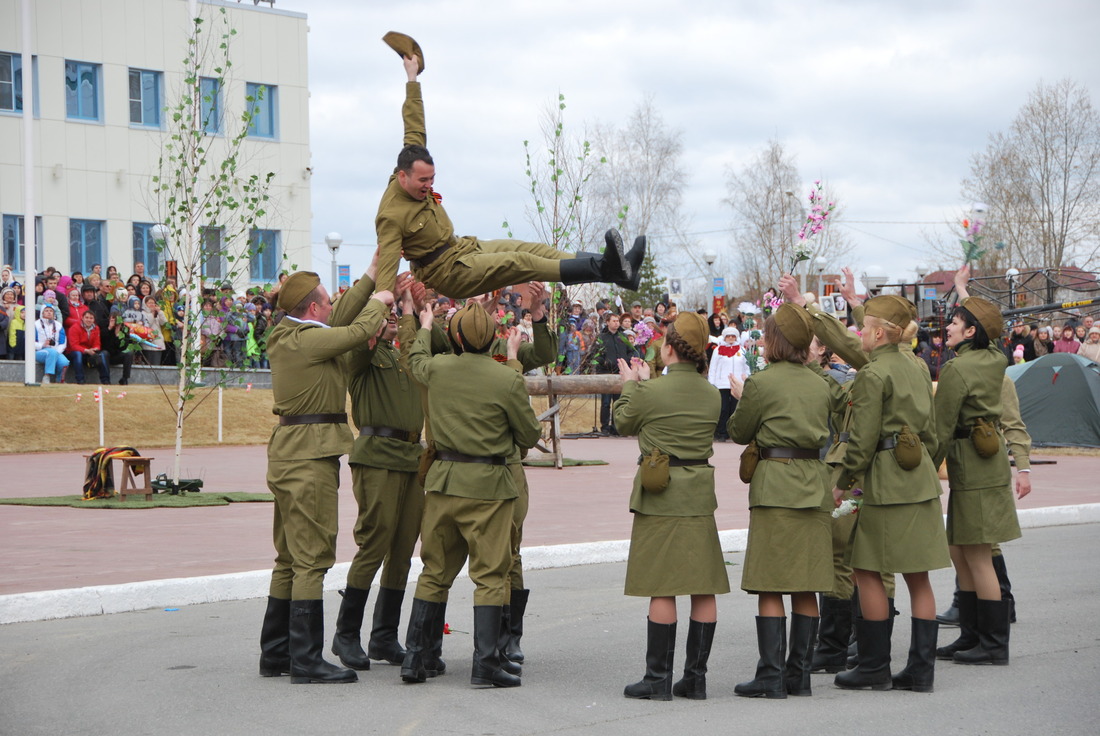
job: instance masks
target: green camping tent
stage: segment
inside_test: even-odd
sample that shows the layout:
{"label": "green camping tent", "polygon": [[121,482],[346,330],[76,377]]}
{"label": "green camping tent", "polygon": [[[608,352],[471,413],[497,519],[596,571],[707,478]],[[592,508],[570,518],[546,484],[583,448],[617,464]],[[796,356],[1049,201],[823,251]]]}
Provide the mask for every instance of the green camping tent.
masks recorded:
{"label": "green camping tent", "polygon": [[1065,353],[1056,353],[1043,356],[1033,361],[1012,366],[1007,369],[1007,374],[1014,380],[1020,401],[1022,416],[1035,446],[1067,446],[1100,447],[1100,367],[1097,363],[1076,355]]}

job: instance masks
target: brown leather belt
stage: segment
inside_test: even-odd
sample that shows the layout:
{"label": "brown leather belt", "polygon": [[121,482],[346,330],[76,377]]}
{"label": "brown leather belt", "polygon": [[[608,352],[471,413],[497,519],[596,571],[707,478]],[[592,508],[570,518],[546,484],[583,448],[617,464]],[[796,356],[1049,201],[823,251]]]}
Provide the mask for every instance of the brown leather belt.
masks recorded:
{"label": "brown leather belt", "polygon": [[[685,459],[672,456],[669,456],[669,466],[672,467],[699,466],[704,466],[709,465],[709,459]],[[647,456],[640,455],[636,464],[641,465],[643,461]]]}
{"label": "brown leather belt", "polygon": [[896,447],[897,442],[895,437],[889,437],[884,439],[883,439],[877,444],[876,449],[878,451],[890,450]]}
{"label": "brown leather belt", "polygon": [[347,413],[320,413],[318,414],[292,415],[283,415],[279,416],[279,425],[284,426],[304,425],[313,424],[336,424],[347,423]]}
{"label": "brown leather belt", "polygon": [[469,463],[477,463],[503,466],[507,465],[507,456],[472,456],[457,452],[440,449],[436,451],[435,459],[439,461],[443,461]]}
{"label": "brown leather belt", "polygon": [[967,439],[971,436],[972,430],[971,428],[956,428],[954,435],[954,439]]}
{"label": "brown leather belt", "polygon": [[777,447],[779,448],[759,448],[759,457],[762,459],[812,459],[816,460],[820,458],[820,451],[815,449]]}
{"label": "brown leather belt", "polygon": [[453,247],[453,244],[446,244],[418,259],[409,259],[410,264],[415,270],[420,270],[437,260],[451,248]]}
{"label": "brown leather belt", "polygon": [[360,436],[377,436],[397,439],[411,443],[419,443],[419,433],[383,426],[361,426],[359,429]]}

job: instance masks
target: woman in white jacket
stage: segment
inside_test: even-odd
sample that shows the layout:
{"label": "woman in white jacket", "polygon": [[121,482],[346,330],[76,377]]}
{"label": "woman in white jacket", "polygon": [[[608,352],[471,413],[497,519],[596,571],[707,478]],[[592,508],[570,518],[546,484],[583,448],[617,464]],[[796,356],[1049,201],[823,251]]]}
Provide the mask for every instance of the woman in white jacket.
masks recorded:
{"label": "woman in white jacket", "polygon": [[720,338],[709,338],[718,346],[712,351],[708,375],[708,381],[719,390],[721,398],[721,413],[715,435],[716,440],[727,441],[726,425],[737,405],[737,399],[731,395],[729,380],[730,375],[743,382],[750,374],[749,368],[742,353],[740,334],[735,327],[730,326],[723,329]]}
{"label": "woman in white jacket", "polygon": [[44,304],[41,310],[41,317],[35,322],[35,338],[36,362],[44,364],[43,384],[48,384],[51,380],[51,376],[55,376],[58,383],[63,382],[64,372],[69,364],[69,359],[63,354],[66,347],[66,335],[62,324],[57,318],[56,308],[49,304]]}

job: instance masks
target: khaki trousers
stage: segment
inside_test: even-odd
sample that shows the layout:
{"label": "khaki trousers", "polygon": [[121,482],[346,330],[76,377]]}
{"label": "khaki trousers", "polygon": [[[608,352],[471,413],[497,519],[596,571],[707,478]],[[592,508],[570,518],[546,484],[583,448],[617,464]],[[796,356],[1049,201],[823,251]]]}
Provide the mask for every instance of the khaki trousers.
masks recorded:
{"label": "khaki trousers", "polygon": [[314,600],[322,598],[324,576],[335,562],[335,546],[338,528],[339,455],[326,458],[309,460],[268,461],[267,486],[275,497],[273,527],[273,538],[276,554],[269,595],[276,598],[298,600]]}
{"label": "khaki trousers", "polygon": [[447,495],[439,492],[427,492],[421,534],[421,558],[424,568],[418,580],[415,597],[430,602],[447,602],[450,588],[468,557],[470,578],[475,584],[474,605],[502,606],[508,599],[506,585],[512,560],[513,499],[501,500],[480,500]]}
{"label": "khaki trousers", "polygon": [[420,532],[424,505],[424,493],[416,478],[416,472],[403,472],[352,464],[353,491],[359,514],[353,531],[358,550],[352,559],[346,583],[353,588],[370,589],[379,568],[384,568],[379,583],[384,588],[404,590],[407,585],[413,551]]}

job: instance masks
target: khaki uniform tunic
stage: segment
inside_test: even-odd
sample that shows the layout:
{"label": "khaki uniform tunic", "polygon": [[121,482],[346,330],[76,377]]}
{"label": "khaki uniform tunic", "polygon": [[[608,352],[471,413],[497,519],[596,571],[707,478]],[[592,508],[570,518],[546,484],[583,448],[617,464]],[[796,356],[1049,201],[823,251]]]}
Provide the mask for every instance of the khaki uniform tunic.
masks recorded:
{"label": "khaki uniform tunic", "polygon": [[[443,206],[431,194],[423,200],[416,200],[401,187],[396,172],[391,176],[378,208],[376,226],[379,250],[377,281],[385,290],[394,288],[399,260],[402,255],[411,261],[423,258],[446,246],[451,246],[447,252],[423,268],[412,268],[418,280],[452,298],[465,298],[506,286],[534,280],[557,281],[561,277],[557,261],[571,256],[545,244],[508,240],[481,241],[471,236],[456,237],[453,225]],[[404,126],[404,145],[426,146],[426,126],[420,82],[408,82],[402,111]]]}
{"label": "khaki uniform tunic", "polygon": [[[832,588],[830,513],[833,506],[829,485],[830,471],[824,462],[816,459],[761,460],[749,485],[750,526],[741,588],[749,592],[829,592]],[[760,448],[788,448],[819,449],[826,444],[831,398],[829,388],[818,374],[807,367],[780,360],[747,378],[741,400],[727,425],[729,437],[742,445],[754,440]]]}
{"label": "khaki uniform tunic", "polygon": [[[851,566],[858,569],[885,572],[919,572],[951,566],[939,497],[942,491],[930,453],[935,451],[937,441],[934,430],[932,388],[928,371],[904,356],[898,344],[887,344],[875,348],[870,355],[870,362],[860,370],[851,387],[852,417],[849,440],[837,486],[845,491],[861,484],[863,505],[857,516],[852,547]],[[921,464],[908,471],[899,465],[892,450],[878,450],[877,445],[883,440],[894,437],[906,427],[921,438]]]}
{"label": "khaki uniform tunic", "polygon": [[[655,494],[642,490],[639,469],[634,478],[630,504],[634,517],[625,586],[626,595],[659,596],[720,594],[729,592],[729,583],[713,514],[717,507],[713,467],[708,464],[669,468],[669,485],[663,492]],[[623,434],[637,434],[640,453],[647,456],[655,449],[672,457],[688,460],[705,460],[713,456],[713,436],[720,412],[719,392],[689,363],[670,364],[667,374],[645,382],[625,381],[620,398],[613,405],[615,427]]]}
{"label": "khaki uniform tunic", "polygon": [[[275,497],[273,535],[276,554],[269,595],[281,599],[312,600],[321,599],[324,575],[334,562],[337,527],[337,494],[339,483],[339,456],[349,452],[352,436],[347,424],[275,425],[268,444],[268,486]],[[285,316],[270,332],[268,345],[274,401],[273,413],[282,416],[345,412],[347,383],[341,356],[371,339],[385,318],[386,306],[373,300],[345,326],[329,326]]]}
{"label": "khaki uniform tunic", "polygon": [[[421,557],[425,568],[418,581],[416,598],[438,602],[447,600],[449,589],[468,556],[470,576],[476,586],[474,605],[501,605],[508,600],[507,577],[512,560],[513,503],[518,494],[512,472],[505,465],[435,460],[426,477],[427,496],[421,534]],[[510,368],[499,364],[488,354],[430,355],[431,332],[421,329],[408,357],[414,378],[428,387],[428,415],[437,448],[477,457],[507,457],[517,448],[532,448],[542,434],[540,426],[531,408],[522,376]]]}
{"label": "khaki uniform tunic", "polygon": [[938,446],[935,461],[946,459],[950,491],[947,527],[949,543],[956,545],[1004,542],[1021,536],[1011,489],[1011,472],[1004,443],[1000,443],[997,454],[982,459],[969,438],[955,439],[957,430],[969,430],[978,418],[985,418],[999,426],[1003,410],[1002,397],[1006,358],[996,346],[976,351],[968,341],[957,347],[957,357],[943,365],[935,398]]}

